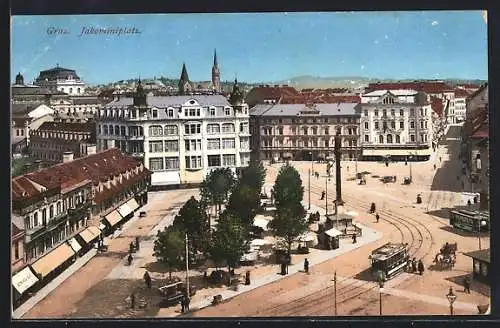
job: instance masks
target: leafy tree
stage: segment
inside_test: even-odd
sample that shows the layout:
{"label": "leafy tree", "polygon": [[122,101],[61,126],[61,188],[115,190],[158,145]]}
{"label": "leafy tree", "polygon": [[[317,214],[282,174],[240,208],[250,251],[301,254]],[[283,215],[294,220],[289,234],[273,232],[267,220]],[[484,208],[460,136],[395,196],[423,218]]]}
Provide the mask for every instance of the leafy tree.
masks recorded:
{"label": "leafy tree", "polygon": [[260,193],[252,187],[243,183],[244,182],[239,182],[234,189],[229,198],[228,205],[227,203],[226,211],[231,214],[240,219],[245,228],[248,228],[252,226],[254,217],[256,216],[259,210],[260,206]]}
{"label": "leafy tree", "polygon": [[[212,236],[211,257],[214,262],[219,265],[225,260],[230,273],[232,268],[235,268],[241,258],[249,248],[246,229],[242,225],[241,220],[225,210],[220,216],[217,225],[217,227]],[[229,274],[229,284],[232,282]]]}
{"label": "leafy tree", "polygon": [[253,163],[249,166],[243,169],[239,180],[241,183],[251,187],[255,190],[260,194],[261,191],[264,184],[266,175],[266,171],[261,162]]}
{"label": "leafy tree", "polygon": [[287,165],[281,168],[275,182],[272,193],[275,200],[276,210],[274,214],[273,219],[268,226],[275,235],[283,239],[287,246],[287,250],[290,255],[291,250],[291,246],[294,241],[308,229],[308,225],[305,217],[306,213],[302,204],[304,190],[300,176],[297,170],[291,166]]}
{"label": "leafy tree", "polygon": [[154,243],[154,255],[157,259],[157,261],[166,265],[169,271],[169,279],[172,280],[172,270],[181,268],[184,263],[185,255],[185,237],[184,233],[173,226],[165,228],[163,231],[158,231],[157,237]]}
{"label": "leafy tree", "polygon": [[207,205],[213,205],[217,206],[219,212],[221,211],[221,207],[224,202],[227,201],[230,192],[235,184],[236,180],[230,168],[217,168],[211,172],[203,181],[200,186],[200,191],[203,203]]}
{"label": "leafy tree", "polygon": [[208,216],[201,203],[192,196],[183,206],[179,211],[178,215],[176,215],[173,222],[173,226],[177,227],[178,230],[188,234],[189,244],[190,249],[195,253],[198,251],[206,253],[208,246],[209,232],[210,230]]}

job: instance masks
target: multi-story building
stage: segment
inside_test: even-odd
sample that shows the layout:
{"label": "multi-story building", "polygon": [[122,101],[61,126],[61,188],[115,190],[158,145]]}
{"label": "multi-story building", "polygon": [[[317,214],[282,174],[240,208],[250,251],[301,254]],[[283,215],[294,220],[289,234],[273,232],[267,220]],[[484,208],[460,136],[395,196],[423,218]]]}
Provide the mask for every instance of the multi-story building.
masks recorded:
{"label": "multi-story building", "polygon": [[390,156],[392,160],[425,160],[430,157],[432,150],[433,131],[432,120],[432,109],[426,94],[412,90],[378,90],[363,94],[361,104],[361,139],[364,159],[379,160]]}
{"label": "multi-story building", "polygon": [[466,117],[466,105],[467,97],[472,93],[466,89],[458,88],[456,89],[455,90],[455,107],[454,111],[455,117],[455,123],[461,123],[465,121]]}
{"label": "multi-story building", "polygon": [[488,84],[486,83],[483,85],[466,99],[466,117],[467,117],[474,111],[479,108],[488,108]]}
{"label": "multi-story building", "polygon": [[234,169],[248,165],[250,158],[249,108],[243,101],[236,81],[231,103],[221,95],[191,95],[158,97],[146,95],[140,84],[134,97],[130,98],[117,98],[102,108],[97,117],[97,146],[99,150],[115,147],[142,160],[145,166],[153,172],[152,179],[152,186],[200,183],[212,168],[229,167]]}
{"label": "multi-story building", "polygon": [[85,93],[85,84],[76,73],[76,71],[74,70],[63,68],[56,65],[57,67],[42,71],[41,70],[39,76],[35,80],[34,84],[37,85],[47,87],[54,91],[60,91],[72,96],[77,95],[81,95]]}
{"label": "multi-story building", "polygon": [[69,152],[76,158],[82,157],[88,155],[87,145],[95,145],[95,122],[79,123],[45,122],[37,129],[30,132],[31,143],[30,144],[30,151],[33,158],[55,163],[59,163],[63,161],[65,153]]}
{"label": "multi-story building", "polygon": [[121,221],[128,216],[142,204],[147,203],[147,190],[151,173],[139,162],[122,154],[116,148],[57,165],[20,176],[12,179],[12,221],[25,231],[24,242],[24,257],[26,262],[42,282],[47,281],[67,266],[80,250],[85,249],[103,232],[109,232]]}
{"label": "multi-story building", "polygon": [[55,121],[62,122],[85,122],[93,119],[99,108],[102,108],[103,102],[96,96],[74,96],[67,99],[59,99],[51,101],[51,106],[55,111]]}
{"label": "multi-story building", "polygon": [[341,129],[342,141],[342,153],[343,159],[353,159],[359,157],[359,124],[360,114],[359,105],[355,103],[346,103],[322,104],[258,104],[250,110],[250,122],[252,137],[252,148],[257,158],[277,161],[283,159],[306,160],[327,159],[333,157],[333,151],[334,139],[337,129]]}
{"label": "multi-story building", "polygon": [[24,251],[24,242],[25,230],[17,226],[15,222],[11,222],[11,272],[17,272],[25,266]]}
{"label": "multi-story building", "polygon": [[25,104],[33,106],[37,106],[43,104],[50,106],[52,102],[62,99],[68,98],[68,95],[61,91],[53,90],[47,87],[43,87],[36,85],[25,85],[23,74],[17,74],[15,83],[11,87],[12,98],[11,100],[12,104]]}

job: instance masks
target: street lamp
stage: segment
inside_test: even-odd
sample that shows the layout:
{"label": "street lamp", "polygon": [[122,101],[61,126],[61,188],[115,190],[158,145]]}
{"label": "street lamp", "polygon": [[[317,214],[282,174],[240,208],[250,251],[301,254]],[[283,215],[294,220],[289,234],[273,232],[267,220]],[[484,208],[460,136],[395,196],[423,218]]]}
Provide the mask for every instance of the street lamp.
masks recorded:
{"label": "street lamp", "polygon": [[410,168],[410,180],[412,183],[412,162],[413,156],[411,155],[409,156],[408,157],[410,161],[409,170]]}
{"label": "street lamp", "polygon": [[379,315],[382,316],[382,294],[384,290],[384,282],[383,278],[379,277],[378,283],[379,285]]}
{"label": "street lamp", "polygon": [[454,314],[453,309],[453,304],[455,301],[457,296],[454,293],[452,287],[450,287],[449,290],[448,294],[446,296],[449,302],[450,306],[450,315],[452,315]]}
{"label": "street lamp", "polygon": [[325,215],[328,215],[328,182],[332,181],[331,180],[330,177],[325,177]]}
{"label": "street lamp", "polygon": [[308,210],[311,210],[311,175],[313,171],[312,169],[313,169],[312,153],[310,150],[309,154],[311,158],[311,169],[308,170]]}
{"label": "street lamp", "polygon": [[481,237],[480,235],[481,231],[481,227],[487,226],[485,225],[487,224],[485,220],[479,220],[478,223],[478,236],[479,250],[481,250]]}

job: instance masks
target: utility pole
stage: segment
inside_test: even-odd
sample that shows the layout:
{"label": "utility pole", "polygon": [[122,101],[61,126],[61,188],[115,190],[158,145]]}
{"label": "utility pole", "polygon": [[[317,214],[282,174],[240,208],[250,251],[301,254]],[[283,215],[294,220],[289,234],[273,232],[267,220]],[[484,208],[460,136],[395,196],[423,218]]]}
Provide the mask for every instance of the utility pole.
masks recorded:
{"label": "utility pole", "polygon": [[329,178],[327,177],[325,177],[325,214],[327,217],[328,213],[328,184]]}
{"label": "utility pole", "polygon": [[311,169],[309,169],[308,172],[308,210],[311,210]]}
{"label": "utility pole", "polygon": [[335,270],[334,275],[334,315],[337,316],[337,275]]}
{"label": "utility pole", "polygon": [[189,260],[188,243],[188,236],[186,232],[185,236],[186,254],[186,289],[188,297],[189,297],[190,292],[189,287]]}

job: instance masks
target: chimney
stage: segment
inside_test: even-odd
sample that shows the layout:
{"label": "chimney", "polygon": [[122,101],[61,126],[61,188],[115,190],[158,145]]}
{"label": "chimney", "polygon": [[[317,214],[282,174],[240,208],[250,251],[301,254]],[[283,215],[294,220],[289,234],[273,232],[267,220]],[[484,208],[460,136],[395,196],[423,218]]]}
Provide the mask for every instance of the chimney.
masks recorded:
{"label": "chimney", "polygon": [[74,156],[73,152],[71,152],[67,151],[69,152],[64,152],[63,155],[63,163],[65,163],[73,161]]}
{"label": "chimney", "polygon": [[87,145],[87,156],[90,155],[96,154],[97,150],[96,152],[96,145]]}

